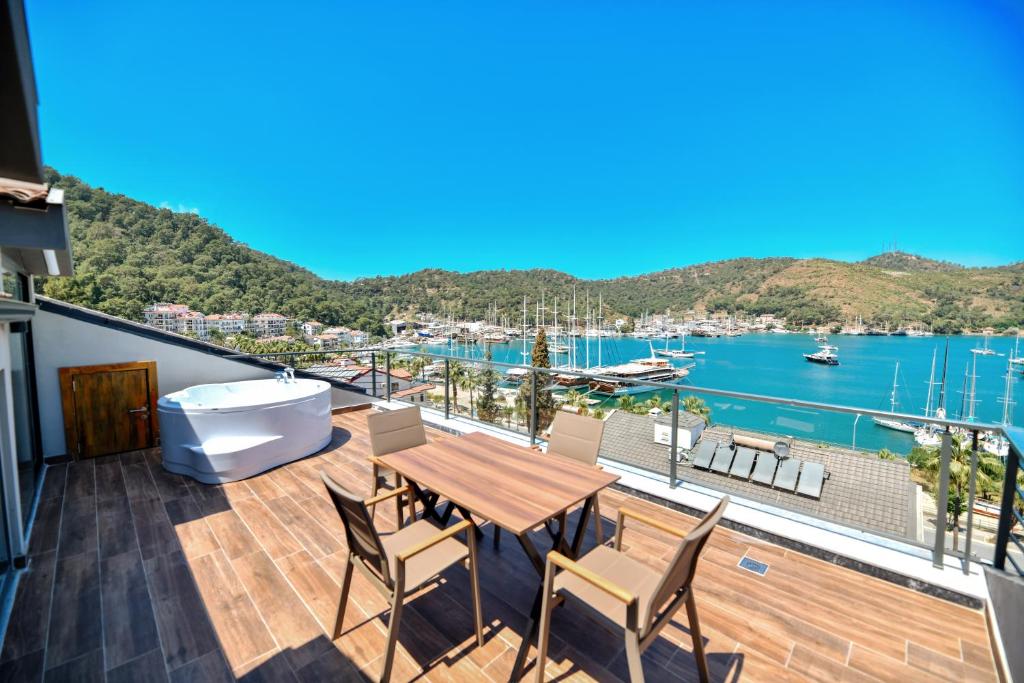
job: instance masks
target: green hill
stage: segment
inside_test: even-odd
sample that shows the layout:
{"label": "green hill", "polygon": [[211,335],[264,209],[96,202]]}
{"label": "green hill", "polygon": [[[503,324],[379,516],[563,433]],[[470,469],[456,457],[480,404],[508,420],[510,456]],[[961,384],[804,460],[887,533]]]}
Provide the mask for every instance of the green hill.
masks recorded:
{"label": "green hill", "polygon": [[428,269],[405,275],[359,279],[351,282],[327,281],[300,267],[249,248],[199,216],[162,209],[99,189],[49,170],[47,181],[65,189],[76,268],[75,278],[39,279],[45,294],[126,318],[140,319],[144,307],[153,301],[175,301],[208,313],[275,310],[293,317],[354,326],[380,333],[383,318],[421,311],[454,311],[457,315],[479,318],[495,303],[514,321],[519,319],[523,296],[535,301],[543,288],[549,298],[560,297],[564,303],[575,283],[579,295],[602,293],[607,315],[639,316],[642,312],[699,310],[782,315],[799,324],[816,324],[861,318],[868,323],[923,322],[944,333],[990,326],[1001,328],[1024,325],[1024,264],[990,268],[969,268],[897,252],[879,255],[858,264],[824,259],[744,258],[700,264],[639,276],[587,281],[553,270],[454,272]]}

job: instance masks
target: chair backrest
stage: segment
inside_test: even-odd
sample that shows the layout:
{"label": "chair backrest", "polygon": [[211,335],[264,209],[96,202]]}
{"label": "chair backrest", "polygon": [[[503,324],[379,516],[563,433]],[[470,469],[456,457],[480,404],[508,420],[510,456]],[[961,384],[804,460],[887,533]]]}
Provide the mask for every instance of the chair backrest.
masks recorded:
{"label": "chair backrest", "polygon": [[360,558],[366,566],[379,576],[385,585],[389,588],[392,584],[387,556],[373,523],[367,508],[362,499],[345,489],[326,473],[322,471],[321,477],[344,525],[347,544],[351,552]]}
{"label": "chair backrest", "polygon": [[596,464],[604,429],[603,420],[564,411],[558,411],[552,424],[547,453],[569,458],[590,465]]}
{"label": "chair backrest", "polygon": [[398,410],[384,411],[369,414],[367,418],[372,452],[374,456],[380,456],[425,444],[427,441],[419,407],[415,406]]}
{"label": "chair backrest", "polygon": [[[648,633],[658,613],[665,604],[690,586],[694,578],[700,553],[713,530],[723,515],[729,501],[729,496],[723,496],[718,503],[685,537],[669,565],[649,603],[643,631]],[[671,614],[666,614],[663,618],[671,618]]]}

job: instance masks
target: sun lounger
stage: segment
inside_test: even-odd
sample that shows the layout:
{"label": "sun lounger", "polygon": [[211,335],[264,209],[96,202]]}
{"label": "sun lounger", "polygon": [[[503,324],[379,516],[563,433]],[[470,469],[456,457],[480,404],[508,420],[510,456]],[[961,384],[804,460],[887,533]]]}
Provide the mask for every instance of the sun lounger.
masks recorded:
{"label": "sun lounger", "polygon": [[720,444],[716,451],[715,455],[710,467],[710,470],[724,474],[728,474],[735,454],[735,450],[724,444]]}
{"label": "sun lounger", "polygon": [[826,476],[823,464],[812,462],[805,462],[800,477],[796,492],[801,495],[811,497],[816,499],[820,498],[824,480]]}
{"label": "sun lounger", "polygon": [[741,446],[736,449],[736,454],[729,472],[731,476],[737,477],[745,480],[749,478],[756,454],[754,450],[746,447]]}
{"label": "sun lounger", "polygon": [[775,476],[776,469],[779,461],[775,454],[771,452],[759,452],[752,476],[753,481],[770,487]]}
{"label": "sun lounger", "polygon": [[788,491],[795,491],[797,484],[797,479],[802,461],[797,458],[788,458],[781,461],[777,470],[773,486],[777,488]]}
{"label": "sun lounger", "polygon": [[692,463],[694,467],[702,469],[708,469],[711,465],[712,460],[719,445],[718,441],[708,440],[701,440],[695,453]]}

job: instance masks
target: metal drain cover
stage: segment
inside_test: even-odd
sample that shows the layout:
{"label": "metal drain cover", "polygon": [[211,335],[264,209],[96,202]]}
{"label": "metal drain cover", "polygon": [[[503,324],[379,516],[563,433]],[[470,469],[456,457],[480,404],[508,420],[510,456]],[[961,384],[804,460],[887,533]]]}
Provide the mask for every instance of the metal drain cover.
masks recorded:
{"label": "metal drain cover", "polygon": [[766,563],[755,560],[745,555],[738,563],[739,567],[759,575],[760,576],[764,576],[770,566]]}

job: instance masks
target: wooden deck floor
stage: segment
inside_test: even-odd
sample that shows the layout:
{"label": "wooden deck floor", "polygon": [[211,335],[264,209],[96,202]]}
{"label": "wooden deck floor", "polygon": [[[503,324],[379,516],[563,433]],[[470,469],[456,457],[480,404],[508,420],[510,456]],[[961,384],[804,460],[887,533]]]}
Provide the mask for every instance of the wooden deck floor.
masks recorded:
{"label": "wooden deck floor", "polygon": [[[50,469],[31,543],[31,569],[22,577],[0,659],[0,680],[217,681],[240,677],[249,680],[359,680],[378,676],[388,614],[385,601],[357,572],[343,636],[333,644],[326,634],[335,612],[345,548],[342,528],[318,480],[321,467],[353,489],[369,493],[365,413],[335,416],[335,440],[325,452],[247,481],[208,487],[163,472],[157,449]],[[747,681],[996,680],[982,614],[722,529],[716,530],[697,573],[696,592],[714,679]],[[466,572],[457,566],[408,604],[400,629],[395,680],[507,680],[538,579],[520,548],[507,535],[499,552],[487,540],[480,545],[486,645],[474,646]],[[627,674],[620,639],[574,610],[556,611],[548,673],[563,680],[622,680]],[[643,657],[648,681],[696,681],[689,636],[682,621],[669,627]],[[627,530],[628,551],[657,567],[665,562],[672,548],[659,533]],[[618,506],[625,502],[686,528],[694,519],[609,491],[600,500],[609,533]],[[744,553],[771,565],[763,578],[736,567]],[[389,505],[376,516],[383,529],[391,526],[395,514]],[[546,535],[539,535],[538,546],[546,549]]]}

